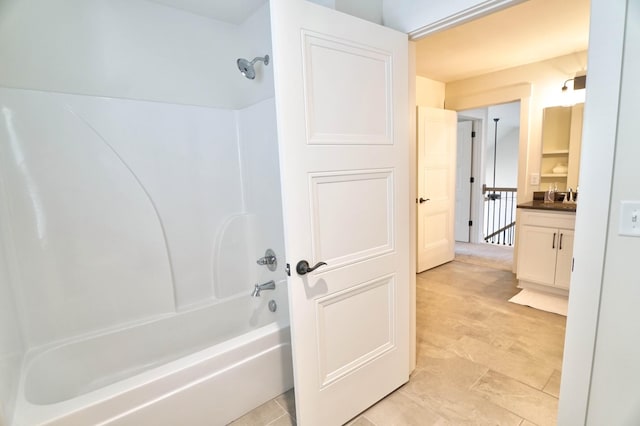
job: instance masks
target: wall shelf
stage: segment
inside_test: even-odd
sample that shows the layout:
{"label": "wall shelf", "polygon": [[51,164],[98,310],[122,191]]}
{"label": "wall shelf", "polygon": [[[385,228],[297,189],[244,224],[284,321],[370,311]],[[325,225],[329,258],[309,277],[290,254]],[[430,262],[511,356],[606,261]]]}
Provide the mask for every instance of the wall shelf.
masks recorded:
{"label": "wall shelf", "polygon": [[559,150],[555,150],[543,151],[542,154],[544,156],[565,155],[567,155],[569,154],[569,150],[567,149],[563,149]]}
{"label": "wall shelf", "polygon": [[[561,192],[570,187],[576,187],[578,183],[578,177],[581,137],[583,104],[579,104],[572,107],[545,107],[543,114],[541,162],[540,167],[542,186],[555,183]],[[566,173],[553,173],[553,169],[559,166],[566,166]]]}

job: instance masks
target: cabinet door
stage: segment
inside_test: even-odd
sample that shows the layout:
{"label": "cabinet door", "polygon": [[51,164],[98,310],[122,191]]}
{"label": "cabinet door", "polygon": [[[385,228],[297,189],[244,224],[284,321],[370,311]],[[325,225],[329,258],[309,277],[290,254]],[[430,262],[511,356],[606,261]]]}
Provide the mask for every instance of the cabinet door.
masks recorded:
{"label": "cabinet door", "polygon": [[521,229],[521,234],[519,238],[518,265],[518,279],[524,280],[546,285],[554,285],[558,236],[558,229],[527,225],[523,225]]}
{"label": "cabinet door", "polygon": [[571,272],[574,235],[574,230],[559,229],[558,245],[556,266],[555,285],[562,288],[569,289]]}

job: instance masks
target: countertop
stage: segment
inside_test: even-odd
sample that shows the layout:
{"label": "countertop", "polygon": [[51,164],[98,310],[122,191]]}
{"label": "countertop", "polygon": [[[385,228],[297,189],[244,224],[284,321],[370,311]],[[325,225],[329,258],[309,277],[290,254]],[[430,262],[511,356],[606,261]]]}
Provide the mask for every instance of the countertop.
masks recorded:
{"label": "countertop", "polygon": [[533,209],[551,211],[576,212],[577,204],[575,203],[563,203],[559,201],[552,203],[546,203],[543,201],[534,200],[529,202],[522,203],[517,205],[518,208],[529,209]]}

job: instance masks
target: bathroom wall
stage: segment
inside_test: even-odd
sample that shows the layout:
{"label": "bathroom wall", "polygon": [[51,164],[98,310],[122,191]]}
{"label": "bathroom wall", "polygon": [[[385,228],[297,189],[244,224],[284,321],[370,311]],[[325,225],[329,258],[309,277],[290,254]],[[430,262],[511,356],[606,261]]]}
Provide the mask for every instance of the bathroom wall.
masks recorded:
{"label": "bathroom wall", "polygon": [[[26,351],[76,336],[146,320],[251,291],[254,282],[284,277],[283,262],[275,273],[254,264],[269,246],[284,260],[280,207],[272,75],[273,67],[258,64],[256,80],[245,79],[236,68],[237,57],[253,58],[270,52],[269,12],[267,3],[240,25],[232,25],[143,0],[70,0],[64,1],[8,0],[0,3],[0,148],[0,179],[4,187],[0,220],[3,250],[12,256],[0,256],[0,424],[12,414],[21,359]],[[260,239],[251,246],[244,235]],[[233,265],[221,273],[219,265]]]}
{"label": "bathroom wall", "polygon": [[240,152],[243,175],[243,188],[246,202],[245,209],[251,214],[255,215],[256,222],[254,251],[252,261],[264,256],[266,248],[270,248],[275,251],[278,261],[278,267],[276,271],[270,271],[264,266],[259,267],[256,279],[262,283],[273,279],[280,280],[285,278],[284,268],[286,259],[284,249],[284,234],[281,201],[278,148],[276,126],[276,115],[275,102],[273,98],[238,111],[238,120]]}
{"label": "bathroom wall", "polygon": [[5,258],[4,248],[0,244],[0,425],[3,425],[3,419],[11,418],[20,374],[20,368],[25,349],[22,340],[21,329],[16,305],[12,290]]}
{"label": "bathroom wall", "polygon": [[308,0],[319,5],[333,9],[363,19],[382,25],[383,21],[382,16],[383,4],[383,0]]}
{"label": "bathroom wall", "polygon": [[0,124],[0,135],[10,143],[0,146],[0,159],[12,233],[10,242],[16,254],[17,298],[23,307],[26,344],[30,347],[103,328],[171,312],[213,299],[213,266],[216,240],[228,218],[243,211],[243,204],[235,113],[230,110],[10,89],[0,89],[4,119]]}
{"label": "bathroom wall", "polygon": [[[273,84],[260,84],[261,78],[252,85],[236,70],[237,57],[253,58],[267,53],[265,48],[256,49],[252,40],[262,39],[262,46],[270,46],[268,4],[263,6],[243,24],[236,26],[145,0],[4,0],[0,12],[0,55],[3,65],[0,69],[0,86],[112,97],[160,101],[172,103],[230,108],[240,108],[273,96]],[[271,67],[266,69],[265,82],[270,80]]]}

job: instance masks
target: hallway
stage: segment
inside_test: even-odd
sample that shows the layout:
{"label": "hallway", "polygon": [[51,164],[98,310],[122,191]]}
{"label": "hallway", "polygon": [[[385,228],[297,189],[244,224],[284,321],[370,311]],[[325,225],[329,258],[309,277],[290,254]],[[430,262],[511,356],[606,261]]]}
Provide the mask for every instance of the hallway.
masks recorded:
{"label": "hallway", "polygon": [[[557,407],[566,317],[507,302],[517,292],[515,276],[511,272],[485,265],[470,263],[464,257],[420,274],[417,280],[417,366],[408,383],[349,423],[355,426],[421,425],[498,425],[546,426],[555,424]],[[233,424],[239,425],[275,425],[294,424],[293,398],[290,391],[256,409]]]}

